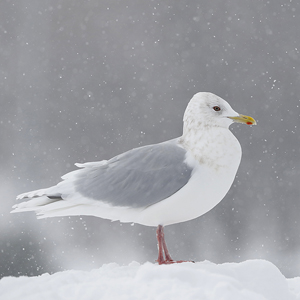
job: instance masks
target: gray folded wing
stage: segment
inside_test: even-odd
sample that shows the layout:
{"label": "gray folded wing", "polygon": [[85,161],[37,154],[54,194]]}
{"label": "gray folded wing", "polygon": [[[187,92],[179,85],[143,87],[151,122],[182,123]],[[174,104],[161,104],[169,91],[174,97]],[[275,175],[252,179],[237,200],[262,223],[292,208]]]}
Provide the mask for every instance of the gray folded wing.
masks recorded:
{"label": "gray folded wing", "polygon": [[84,168],[77,175],[74,183],[76,192],[87,198],[104,202],[114,206],[141,208],[152,205],[172,195],[182,188],[190,179],[193,169],[185,163],[186,154],[186,150],[178,146],[176,140],[166,142],[134,149],[115,157],[103,164],[95,164],[91,163],[82,165]]}

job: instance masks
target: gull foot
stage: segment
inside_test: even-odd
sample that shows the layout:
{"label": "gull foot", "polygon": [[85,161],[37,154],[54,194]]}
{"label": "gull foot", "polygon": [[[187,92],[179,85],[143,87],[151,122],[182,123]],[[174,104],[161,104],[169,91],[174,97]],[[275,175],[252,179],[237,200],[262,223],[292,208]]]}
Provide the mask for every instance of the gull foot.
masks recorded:
{"label": "gull foot", "polygon": [[157,261],[159,265],[166,264],[172,264],[179,263],[190,262],[195,263],[195,261],[187,261],[181,260],[177,261],[171,260],[166,260],[158,261],[157,259]]}

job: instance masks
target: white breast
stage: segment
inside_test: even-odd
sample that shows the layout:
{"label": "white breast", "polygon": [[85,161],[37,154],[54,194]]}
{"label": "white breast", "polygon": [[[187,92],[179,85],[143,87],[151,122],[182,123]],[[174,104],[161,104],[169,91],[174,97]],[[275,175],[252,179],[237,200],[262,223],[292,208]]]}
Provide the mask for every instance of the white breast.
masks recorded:
{"label": "white breast", "polygon": [[[222,129],[222,132],[210,132],[210,137],[212,142],[205,145],[197,145],[193,150],[188,152],[187,162],[194,167],[194,171],[190,180],[183,188],[169,198],[162,201],[145,209],[138,214],[136,222],[147,226],[167,225],[187,221],[198,217],[206,213],[219,203],[225,196],[233,182],[241,159],[241,148],[238,141],[228,129]],[[201,148],[203,154],[201,156]]]}

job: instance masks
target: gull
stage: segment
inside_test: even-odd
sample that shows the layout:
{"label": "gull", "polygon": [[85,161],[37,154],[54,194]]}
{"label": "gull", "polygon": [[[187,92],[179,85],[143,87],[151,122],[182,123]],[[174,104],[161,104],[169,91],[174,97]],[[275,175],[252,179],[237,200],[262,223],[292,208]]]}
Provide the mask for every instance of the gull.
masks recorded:
{"label": "gull", "polygon": [[29,200],[15,205],[12,212],[35,211],[38,218],[81,215],[94,216],[115,221],[137,223],[147,226],[155,226],[158,244],[158,264],[168,264],[184,262],[182,260],[176,261],[171,258],[164,237],[164,226],[192,220],[208,212],[222,200],[232,185],[241,160],[242,153],[240,143],[228,128],[233,122],[251,125],[256,125],[256,121],[251,117],[239,114],[224,100],[216,95],[208,92],[199,92],[192,97],[186,109],[183,119],[183,133],[180,137],[156,144],[136,148],[121,154],[108,160],[79,164],[75,164],[79,169],[66,174],[57,185],[47,188],[21,194],[17,196],[17,200]]}

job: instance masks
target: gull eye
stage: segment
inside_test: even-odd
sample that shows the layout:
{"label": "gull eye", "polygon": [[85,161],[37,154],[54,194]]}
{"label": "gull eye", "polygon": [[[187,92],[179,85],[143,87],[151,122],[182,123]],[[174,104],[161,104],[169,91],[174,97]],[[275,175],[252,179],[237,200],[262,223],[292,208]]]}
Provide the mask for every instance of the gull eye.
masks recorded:
{"label": "gull eye", "polygon": [[218,106],[214,106],[213,109],[216,111],[220,111],[222,109]]}

